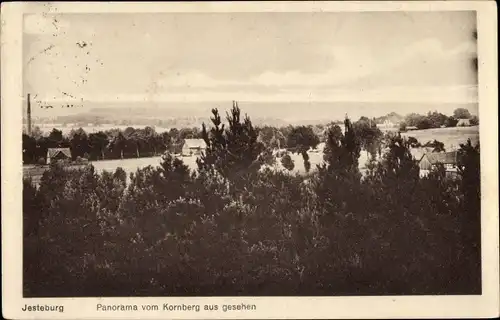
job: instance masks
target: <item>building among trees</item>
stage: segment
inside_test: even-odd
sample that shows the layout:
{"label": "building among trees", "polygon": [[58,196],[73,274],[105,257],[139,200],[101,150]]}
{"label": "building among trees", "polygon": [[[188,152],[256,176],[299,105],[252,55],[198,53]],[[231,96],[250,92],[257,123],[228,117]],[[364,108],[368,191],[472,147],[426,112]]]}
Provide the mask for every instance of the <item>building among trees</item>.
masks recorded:
{"label": "building among trees", "polygon": [[451,152],[441,152],[425,153],[422,157],[419,162],[420,172],[421,175],[427,175],[431,170],[436,168],[439,164],[443,165],[445,170],[447,174],[451,175],[457,172],[457,165],[458,151],[453,151]]}
{"label": "building among trees", "polygon": [[398,127],[398,123],[396,123],[388,119],[386,119],[382,122],[384,123],[377,124],[377,127],[381,129],[391,129],[396,128]]}
{"label": "building among trees", "polygon": [[182,149],[182,155],[185,156],[200,155],[202,151],[206,151],[206,144],[204,140],[202,139],[185,139]]}
{"label": "building among trees", "polygon": [[464,127],[471,126],[471,124],[470,119],[459,119],[456,125],[458,127]]}
{"label": "building among trees", "polygon": [[60,160],[71,160],[72,156],[71,153],[70,148],[48,148],[47,152],[46,163],[49,164],[52,162]]}

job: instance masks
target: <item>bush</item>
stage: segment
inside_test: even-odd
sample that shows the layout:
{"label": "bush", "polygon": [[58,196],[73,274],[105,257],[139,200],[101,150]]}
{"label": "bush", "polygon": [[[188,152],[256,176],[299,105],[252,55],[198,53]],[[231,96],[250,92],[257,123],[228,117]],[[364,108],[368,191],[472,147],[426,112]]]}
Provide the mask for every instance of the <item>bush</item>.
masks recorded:
{"label": "bush", "polygon": [[287,152],[286,154],[282,156],[281,161],[281,165],[282,163],[283,167],[290,171],[294,171],[293,170],[295,166],[293,160],[289,154]]}

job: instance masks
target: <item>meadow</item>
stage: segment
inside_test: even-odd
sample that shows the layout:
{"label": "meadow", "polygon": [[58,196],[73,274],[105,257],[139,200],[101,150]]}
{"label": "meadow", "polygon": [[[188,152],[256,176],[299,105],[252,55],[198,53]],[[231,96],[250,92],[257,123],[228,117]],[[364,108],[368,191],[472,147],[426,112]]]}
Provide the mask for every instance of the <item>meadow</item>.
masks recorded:
{"label": "meadow", "polygon": [[472,126],[470,127],[460,127],[438,128],[431,129],[410,131],[402,133],[402,136],[407,137],[411,136],[416,138],[419,142],[424,143],[435,139],[443,143],[446,150],[447,151],[458,149],[460,144],[466,143],[467,139],[471,139],[471,141],[474,145],[479,142],[479,126]]}

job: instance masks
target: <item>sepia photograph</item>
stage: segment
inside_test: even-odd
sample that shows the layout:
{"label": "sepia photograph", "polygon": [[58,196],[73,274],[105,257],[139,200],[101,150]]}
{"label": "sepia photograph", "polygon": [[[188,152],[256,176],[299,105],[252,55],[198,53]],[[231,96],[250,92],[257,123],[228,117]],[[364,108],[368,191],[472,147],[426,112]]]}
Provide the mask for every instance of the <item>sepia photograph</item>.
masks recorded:
{"label": "sepia photograph", "polygon": [[[485,198],[498,206],[497,175],[489,177],[493,189],[485,189],[484,177],[497,171],[485,167],[485,149],[498,147],[493,143],[479,143],[497,129],[497,106],[480,99],[482,62],[477,43],[492,36],[480,30],[477,10],[371,10],[367,4],[365,10],[237,10],[194,10],[126,10],[85,12],[58,9],[53,3],[34,4],[20,17],[19,62],[18,131],[14,149],[19,168],[20,212],[9,212],[19,217],[19,276],[22,283],[20,312],[41,311],[47,316],[64,311],[62,303],[30,303],[35,298],[241,297],[468,296],[485,297],[484,248],[484,211],[489,209],[489,224],[498,224],[498,208],[485,208]],[[158,307],[162,311],[207,311],[255,310],[255,304],[238,301],[211,306],[189,302]],[[92,311],[135,311],[136,304],[99,302]],[[6,156],[5,130],[2,134],[2,159]],[[13,118],[6,118],[2,97],[2,126]],[[2,200],[8,196],[8,185],[3,184]],[[498,252],[491,265],[498,272]]]}

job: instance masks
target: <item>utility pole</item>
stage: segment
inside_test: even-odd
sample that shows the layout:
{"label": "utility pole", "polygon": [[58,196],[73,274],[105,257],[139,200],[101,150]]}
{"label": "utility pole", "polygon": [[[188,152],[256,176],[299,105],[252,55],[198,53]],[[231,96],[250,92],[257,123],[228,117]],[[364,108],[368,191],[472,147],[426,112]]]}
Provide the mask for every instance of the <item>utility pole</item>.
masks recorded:
{"label": "utility pole", "polygon": [[32,132],[31,119],[31,108],[30,95],[28,92],[27,97],[27,133],[30,137]]}

